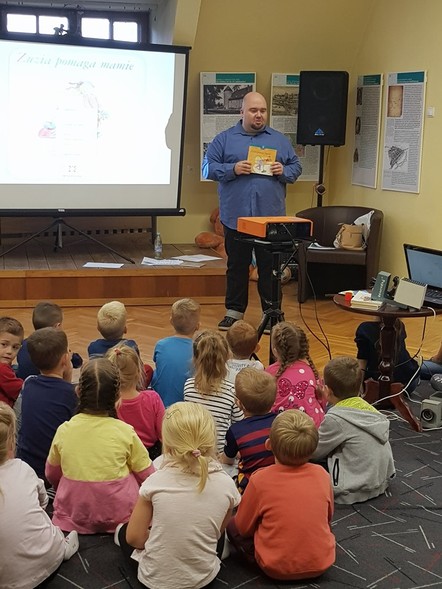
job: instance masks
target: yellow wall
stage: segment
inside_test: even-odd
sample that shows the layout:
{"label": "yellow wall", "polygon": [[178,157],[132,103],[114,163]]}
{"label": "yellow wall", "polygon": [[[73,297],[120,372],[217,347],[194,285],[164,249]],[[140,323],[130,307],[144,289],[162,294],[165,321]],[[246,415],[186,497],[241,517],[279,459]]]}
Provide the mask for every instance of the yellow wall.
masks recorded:
{"label": "yellow wall", "polygon": [[[216,184],[211,182],[200,182],[200,95],[199,72],[246,71],[257,72],[257,89],[269,98],[272,72],[295,73],[302,69],[348,69],[359,47],[360,39],[360,21],[365,22],[365,18],[374,0],[311,0],[307,2],[299,0],[231,0],[201,0],[198,24],[194,43],[181,35],[181,41],[191,44],[183,175],[182,204],[187,210],[186,218],[160,218],[159,226],[164,241],[174,243],[192,241],[198,232],[209,228],[208,220],[210,212],[217,204]],[[300,182],[288,188],[288,213],[292,214],[301,209],[316,204],[311,182]],[[178,4],[186,4],[187,0],[178,0]],[[179,21],[179,12],[175,20]]]}
{"label": "yellow wall", "polygon": [[[428,79],[426,97],[426,106],[436,106],[436,118],[424,118],[424,127],[420,194],[414,194],[380,190],[372,190],[351,185],[352,124],[348,123],[347,146],[334,152],[332,178],[330,188],[333,198],[345,202],[383,209],[385,217],[381,255],[381,268],[395,274],[404,274],[406,270],[402,248],[404,242],[442,249],[441,223],[442,215],[442,202],[439,181],[441,165],[438,153],[441,147],[442,113],[441,97],[442,92],[440,35],[440,23],[442,19],[442,2],[438,0],[426,0],[422,3],[411,0],[377,0],[374,4],[360,49],[351,68],[351,88],[348,121],[354,120],[354,94],[356,75],[362,74],[428,70]],[[383,145],[383,128],[379,145]]]}
{"label": "yellow wall", "polygon": [[[327,191],[324,204],[356,204],[383,209],[385,217],[381,267],[393,273],[405,273],[402,249],[403,241],[441,248],[440,225],[442,206],[438,193],[440,133],[442,80],[440,76],[440,23],[442,19],[442,1],[426,0],[423,4],[412,0],[312,0],[222,0],[201,0],[199,11],[194,5],[194,16],[198,19],[194,43],[188,40],[195,32],[194,22],[186,26],[191,33],[186,39],[180,26],[181,37],[191,44],[183,177],[182,204],[187,210],[186,218],[160,218],[159,226],[166,242],[190,242],[199,231],[207,229],[209,212],[217,203],[216,184],[200,182],[200,102],[199,72],[204,71],[255,71],[257,75],[257,89],[269,98],[272,72],[287,73],[319,69],[346,70],[350,72],[350,87],[348,121],[354,118],[355,88],[358,74],[382,73],[428,69],[427,104],[437,107],[435,119],[425,119],[420,195],[363,188],[351,185],[353,140],[351,123],[347,125],[347,146],[331,149],[326,161],[326,181]],[[299,182],[288,188],[288,214],[316,204],[312,182]],[[178,0],[178,4],[184,6],[187,0]]]}

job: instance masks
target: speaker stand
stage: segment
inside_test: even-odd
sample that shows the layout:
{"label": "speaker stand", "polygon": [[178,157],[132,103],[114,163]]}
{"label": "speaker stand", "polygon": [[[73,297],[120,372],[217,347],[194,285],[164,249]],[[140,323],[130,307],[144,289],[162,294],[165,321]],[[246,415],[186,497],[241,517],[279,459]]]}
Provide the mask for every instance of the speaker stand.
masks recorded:
{"label": "speaker stand", "polygon": [[325,146],[321,144],[320,147],[319,171],[318,183],[315,186],[315,190],[317,197],[317,206],[322,207],[323,205],[322,200],[323,196],[326,191],[326,189],[323,183],[324,167],[324,156]]}

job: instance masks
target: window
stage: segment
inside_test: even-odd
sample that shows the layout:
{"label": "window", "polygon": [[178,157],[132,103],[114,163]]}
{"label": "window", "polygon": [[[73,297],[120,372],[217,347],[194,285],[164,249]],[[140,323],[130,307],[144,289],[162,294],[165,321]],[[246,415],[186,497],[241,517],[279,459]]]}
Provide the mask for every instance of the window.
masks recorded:
{"label": "window", "polygon": [[38,25],[39,33],[47,35],[62,34],[67,34],[69,27],[68,20],[66,17],[50,16],[40,16],[38,19]]}
{"label": "window", "polygon": [[149,12],[129,12],[87,10],[83,9],[38,7],[26,8],[0,4],[0,11],[3,24],[3,30],[7,33],[22,34],[55,35],[67,35],[92,39],[112,40],[133,43],[147,43],[149,39]]}
{"label": "window", "polygon": [[130,42],[136,42],[138,38],[138,24],[135,22],[127,22],[115,21],[113,24],[113,39],[116,40]]}
{"label": "window", "polygon": [[37,18],[35,15],[25,14],[8,14],[6,22],[7,24],[7,31],[10,32],[37,33]]}
{"label": "window", "polygon": [[85,17],[81,19],[81,32],[83,37],[106,39],[110,39],[110,23],[109,19],[101,18],[91,18]]}

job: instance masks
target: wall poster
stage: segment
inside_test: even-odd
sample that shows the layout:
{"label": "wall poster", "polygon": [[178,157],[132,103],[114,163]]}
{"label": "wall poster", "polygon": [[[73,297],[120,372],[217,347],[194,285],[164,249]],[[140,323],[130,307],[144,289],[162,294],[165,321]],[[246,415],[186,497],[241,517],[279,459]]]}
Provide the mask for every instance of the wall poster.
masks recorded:
{"label": "wall poster", "polygon": [[303,169],[302,174],[297,181],[317,181],[319,176],[319,146],[298,145],[296,139],[298,112],[299,82],[299,74],[272,74],[272,83],[269,125],[273,128],[286,135],[292,144],[296,153],[300,160]]}
{"label": "wall poster", "polygon": [[354,144],[353,155],[352,184],[376,189],[379,154],[379,142],[382,88],[383,82],[382,73],[372,75],[362,75],[358,77],[354,126]]}
{"label": "wall poster", "polygon": [[[256,89],[256,73],[220,73],[200,72],[200,99],[201,107],[200,140],[201,162],[203,161],[208,145],[217,134],[235,125],[240,120],[240,111],[245,94]],[[202,176],[200,171],[200,180],[206,181]]]}
{"label": "wall poster", "polygon": [[387,77],[386,109],[384,137],[382,189],[404,192],[419,193],[424,109],[426,77],[426,71],[391,73]]}

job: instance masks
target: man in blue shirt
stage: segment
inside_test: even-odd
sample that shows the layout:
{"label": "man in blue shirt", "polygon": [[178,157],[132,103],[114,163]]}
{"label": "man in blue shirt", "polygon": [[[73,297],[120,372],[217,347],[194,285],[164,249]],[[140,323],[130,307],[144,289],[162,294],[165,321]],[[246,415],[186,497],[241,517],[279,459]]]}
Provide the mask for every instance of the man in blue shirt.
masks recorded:
{"label": "man in blue shirt", "polygon": [[[237,319],[242,319],[248,303],[249,266],[252,258],[253,244],[238,240],[237,223],[238,217],[282,216],[286,214],[285,200],[287,183],[294,183],[302,171],[300,163],[289,140],[280,132],[266,126],[268,114],[266,100],[262,95],[256,92],[249,92],[244,98],[241,111],[242,119],[233,127],[217,135],[209,145],[203,164],[203,177],[219,182],[218,189],[221,221],[224,227],[226,253],[228,257],[227,264],[227,288],[225,300],[226,314],[218,326],[220,330],[227,330]],[[263,311],[267,310],[271,305],[271,288],[272,254],[263,247],[255,247],[255,253],[258,270],[258,290]],[[250,146],[276,150],[276,159],[270,166],[271,176],[252,172],[252,165],[247,159]]]}

